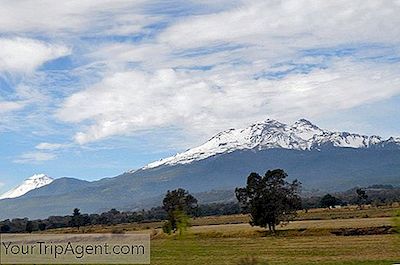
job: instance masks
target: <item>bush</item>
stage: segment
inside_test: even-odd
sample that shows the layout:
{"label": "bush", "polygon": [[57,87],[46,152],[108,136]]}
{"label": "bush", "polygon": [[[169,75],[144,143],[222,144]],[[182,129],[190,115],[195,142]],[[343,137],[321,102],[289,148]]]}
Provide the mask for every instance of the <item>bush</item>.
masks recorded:
{"label": "bush", "polygon": [[168,221],[166,221],[163,226],[162,228],[163,232],[169,235],[172,233],[172,226],[170,222]]}

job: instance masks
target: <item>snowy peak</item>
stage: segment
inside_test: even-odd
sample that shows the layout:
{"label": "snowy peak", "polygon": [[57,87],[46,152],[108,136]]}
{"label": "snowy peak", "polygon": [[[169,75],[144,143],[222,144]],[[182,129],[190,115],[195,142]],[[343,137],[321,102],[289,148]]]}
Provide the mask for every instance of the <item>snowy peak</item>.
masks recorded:
{"label": "snowy peak", "polygon": [[51,180],[53,179],[44,174],[35,174],[25,180],[28,181],[39,182],[44,180],[45,181],[51,179]]}
{"label": "snowy peak", "polygon": [[297,121],[291,126],[293,133],[303,139],[308,140],[312,138],[316,135],[321,135],[325,132],[317,126],[313,124],[309,121],[304,119],[301,119]]}
{"label": "snowy peak", "polygon": [[0,199],[13,198],[19,197],[34,189],[36,189],[44,186],[49,184],[54,180],[51,178],[44,174],[36,174],[26,179],[22,184],[15,188],[5,193],[0,196]]}
{"label": "snowy peak", "polygon": [[322,129],[305,119],[301,119],[290,125],[285,124],[272,119],[268,119],[262,122],[256,123],[244,129],[230,129],[219,133],[202,145],[171,157],[154,162],[147,165],[142,169],[152,168],[164,165],[186,164],[195,161],[204,159],[219,154],[232,152],[238,150],[249,149],[262,150],[274,148],[278,148],[298,150],[319,150],[326,147],[367,148],[400,148],[400,138],[391,138],[384,140],[378,136],[368,136],[345,132],[333,132]]}
{"label": "snowy peak", "polygon": [[295,122],[292,126],[292,128],[296,128],[298,127],[302,128],[306,128],[314,130],[321,130],[320,128],[309,121],[305,119],[299,119],[299,120]]}

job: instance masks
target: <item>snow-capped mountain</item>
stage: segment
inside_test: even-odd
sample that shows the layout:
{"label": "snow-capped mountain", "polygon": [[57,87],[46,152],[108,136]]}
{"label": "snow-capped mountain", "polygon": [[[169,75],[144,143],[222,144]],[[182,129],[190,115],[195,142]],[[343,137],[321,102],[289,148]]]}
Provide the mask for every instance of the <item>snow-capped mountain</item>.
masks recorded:
{"label": "snow-capped mountain", "polygon": [[378,136],[368,136],[345,132],[333,132],[324,130],[304,119],[300,119],[291,125],[285,124],[275,120],[268,119],[263,122],[260,122],[243,129],[230,129],[217,134],[204,144],[167,158],[149,164],[142,169],[154,168],[163,165],[185,164],[204,159],[218,154],[229,153],[237,150],[252,149],[262,150],[276,148],[299,150],[306,150],[319,149],[325,146],[355,148],[386,147],[384,146],[392,145],[400,147],[400,138],[391,138],[384,140]]}
{"label": "snow-capped mountain", "polygon": [[129,209],[141,209],[158,206],[161,198],[167,191],[181,187],[188,190],[192,193],[223,190],[233,191],[237,187],[245,185],[247,176],[252,172],[263,173],[270,169],[282,168],[287,172],[290,180],[297,179],[302,183],[304,189],[331,192],[346,190],[352,187],[380,184],[400,185],[400,138],[383,139],[377,136],[367,136],[343,132],[333,132],[322,129],[303,119],[289,125],[273,120],[267,120],[242,129],[232,129],[219,133],[202,145],[168,158],[152,163],[141,169],[127,171],[117,176],[89,182],[71,178],[59,178],[42,188],[38,188],[16,199],[0,200],[0,219],[20,217],[39,218],[46,218],[50,215],[68,215],[75,206],[88,213],[100,213],[112,208]]}
{"label": "snow-capped mountain", "polygon": [[0,196],[0,199],[13,198],[19,197],[25,194],[30,191],[44,186],[49,184],[54,181],[53,180],[52,178],[44,174],[36,174],[26,179],[22,184],[15,188],[5,193]]}

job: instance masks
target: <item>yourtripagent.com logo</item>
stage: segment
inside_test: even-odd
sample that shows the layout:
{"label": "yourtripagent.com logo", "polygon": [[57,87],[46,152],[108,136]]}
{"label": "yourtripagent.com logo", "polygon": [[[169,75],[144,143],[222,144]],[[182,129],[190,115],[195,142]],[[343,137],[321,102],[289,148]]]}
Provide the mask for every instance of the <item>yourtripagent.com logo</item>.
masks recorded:
{"label": "yourtripagent.com logo", "polygon": [[0,259],[1,264],[81,264],[150,264],[150,239],[149,235],[143,234],[128,234],[124,235],[102,234],[78,234],[80,235],[40,234],[35,235],[27,234],[1,234]]}

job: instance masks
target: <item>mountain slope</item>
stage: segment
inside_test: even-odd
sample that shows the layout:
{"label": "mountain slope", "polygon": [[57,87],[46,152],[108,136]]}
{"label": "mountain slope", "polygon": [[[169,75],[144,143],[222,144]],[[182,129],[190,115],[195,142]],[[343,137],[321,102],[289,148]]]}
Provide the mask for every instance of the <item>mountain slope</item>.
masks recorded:
{"label": "mountain slope", "polygon": [[76,190],[80,190],[91,185],[91,182],[77,179],[73,178],[64,177],[62,178],[56,179],[49,185],[42,186],[28,192],[24,195],[24,197],[29,198],[40,196],[59,196],[63,194],[74,192]]}
{"label": "mountain slope", "polygon": [[[333,148],[326,150],[319,150],[306,151],[285,149],[249,150],[240,150],[189,163],[139,170],[132,173],[126,173],[110,179],[105,182],[100,181],[87,183],[84,187],[76,187],[67,192],[56,195],[43,194],[41,188],[34,190],[20,198],[0,200],[0,219],[15,217],[41,218],[50,215],[61,215],[70,214],[74,208],[78,207],[83,212],[102,212],[112,208],[123,209],[141,209],[159,205],[161,201],[154,201],[150,198],[158,197],[169,190],[181,187],[194,193],[215,190],[232,190],[236,187],[244,186],[249,173],[255,171],[263,174],[267,169],[278,168],[283,168],[288,172],[290,179],[298,178],[302,183],[305,189],[318,189],[324,191],[336,191],[345,190],[350,187],[377,184],[387,184],[400,185],[400,152],[396,150],[386,150],[339,148]],[[53,183],[43,188],[50,188]]]}
{"label": "mountain slope", "polygon": [[26,179],[22,184],[15,188],[5,193],[0,196],[0,199],[14,198],[19,197],[27,193],[32,190],[45,186],[53,182],[53,179],[44,174],[36,174]]}

